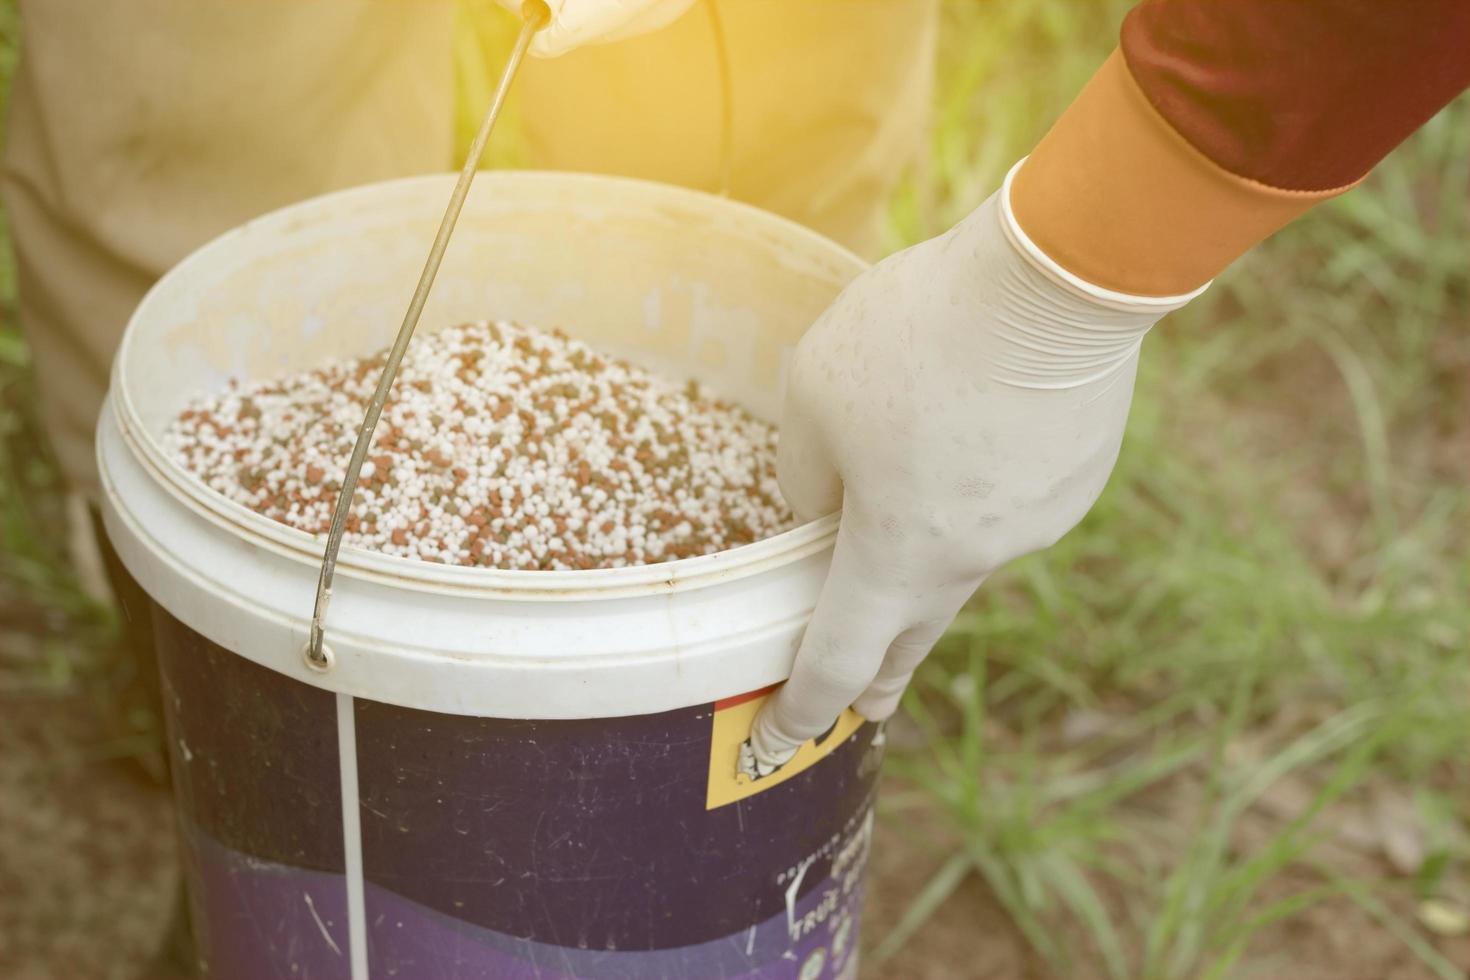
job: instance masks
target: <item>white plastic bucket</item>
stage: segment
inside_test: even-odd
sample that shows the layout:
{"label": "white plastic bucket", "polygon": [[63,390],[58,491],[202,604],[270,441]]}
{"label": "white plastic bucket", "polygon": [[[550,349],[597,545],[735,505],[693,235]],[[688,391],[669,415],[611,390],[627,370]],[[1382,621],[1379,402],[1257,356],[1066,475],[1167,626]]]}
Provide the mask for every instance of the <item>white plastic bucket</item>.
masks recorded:
{"label": "white plastic bucket", "polygon": [[[158,438],[192,393],[379,349],[391,341],[453,179],[435,175],[355,189],[294,205],[228,233],[184,260],[153,288],[128,324],[97,433],[107,529],[122,560],[153,600],[195,922],[210,975],[328,977],[842,977],[855,971],[856,923],[880,738],[851,713],[778,774],[753,785],[735,780],[735,754],[767,687],[785,678],[830,559],[835,517],[721,554],[644,567],[582,572],[517,572],[447,567],[344,548],[325,631],[333,666],[319,673],[303,657],[323,540],[272,522],[207,490],[162,454]],[[565,332],[673,376],[695,376],[760,415],[774,417],[789,348],[862,262],[813,232],[745,205],[662,185],[581,175],[488,173],[477,178],[419,329],[424,333],[470,319],[511,318]]]}

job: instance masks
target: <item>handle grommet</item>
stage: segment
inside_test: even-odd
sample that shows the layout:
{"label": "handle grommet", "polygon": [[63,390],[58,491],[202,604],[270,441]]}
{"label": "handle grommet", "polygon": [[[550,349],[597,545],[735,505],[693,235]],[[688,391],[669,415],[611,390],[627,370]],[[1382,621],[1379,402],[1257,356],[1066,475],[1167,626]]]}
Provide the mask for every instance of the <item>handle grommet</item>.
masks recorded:
{"label": "handle grommet", "polygon": [[308,668],[314,672],[324,674],[330,672],[336,665],[335,655],[331,648],[325,643],[320,643],[318,648],[314,650],[312,644],[309,642],[303,645],[301,652],[303,660]]}

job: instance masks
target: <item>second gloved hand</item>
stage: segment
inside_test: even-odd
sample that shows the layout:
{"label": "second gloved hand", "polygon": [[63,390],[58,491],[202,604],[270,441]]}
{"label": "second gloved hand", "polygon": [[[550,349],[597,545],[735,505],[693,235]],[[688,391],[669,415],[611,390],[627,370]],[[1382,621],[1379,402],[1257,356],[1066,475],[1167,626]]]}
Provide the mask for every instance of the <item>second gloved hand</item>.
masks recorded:
{"label": "second gloved hand", "polygon": [[1006,186],[951,232],[888,258],[851,283],[801,340],[790,367],[779,447],[779,477],[787,500],[803,519],[842,510],[832,567],[788,680],[759,715],[741,767],[760,776],[787,761],[801,743],[823,732],[849,704],[870,721],[891,716],[915,669],[968,598],[990,573],[1015,558],[1049,546],[1079,522],[1102,492],[1118,454],[1129,409],[1141,341],[1158,318],[1196,295],[1158,298],[1124,296],[1080,281],[1046,257],[1020,231],[1008,206],[1009,177]]}
{"label": "second gloved hand", "polygon": [[[586,44],[614,41],[654,31],[671,23],[691,7],[696,0],[544,0],[552,13],[550,23],[537,34],[530,48],[532,54],[544,57],[555,57]],[[503,7],[519,15],[522,9],[523,0],[498,0]]]}

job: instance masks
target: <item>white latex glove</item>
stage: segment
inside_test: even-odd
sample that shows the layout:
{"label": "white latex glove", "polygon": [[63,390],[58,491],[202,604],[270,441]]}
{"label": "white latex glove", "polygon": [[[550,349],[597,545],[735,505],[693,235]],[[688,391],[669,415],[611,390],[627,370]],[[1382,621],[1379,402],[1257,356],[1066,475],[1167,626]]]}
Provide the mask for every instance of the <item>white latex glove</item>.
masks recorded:
{"label": "white latex glove", "polygon": [[[543,57],[555,57],[587,44],[610,42],[654,31],[671,23],[688,10],[696,0],[545,0],[551,12],[551,21],[535,37],[530,48],[532,54]],[[524,0],[498,0],[502,6],[520,16]]]}
{"label": "white latex glove", "polygon": [[1013,168],[1002,189],[951,232],[892,256],[857,278],[802,338],[790,365],[779,445],[779,479],[789,503],[803,519],[843,510],[831,570],[797,655],[791,677],[759,714],[740,765],[748,775],[763,776],[790,758],[800,744],[826,730],[849,704],[868,720],[881,721],[894,713],[916,667],[985,577],[1012,559],[1048,547],[1079,522],[1103,489],[1117,457],[1131,400],[1139,349],[1146,332],[1160,317],[1199,294],[1162,298],[1128,296],[1087,284],[1050,261],[1018,228],[1008,204]]}

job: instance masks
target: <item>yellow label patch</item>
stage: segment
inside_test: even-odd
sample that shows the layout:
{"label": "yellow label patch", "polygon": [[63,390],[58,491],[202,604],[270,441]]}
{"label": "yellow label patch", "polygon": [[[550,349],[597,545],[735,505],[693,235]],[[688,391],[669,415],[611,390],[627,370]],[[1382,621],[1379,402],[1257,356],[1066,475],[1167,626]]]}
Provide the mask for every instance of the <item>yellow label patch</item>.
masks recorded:
{"label": "yellow label patch", "polygon": [[706,808],[714,809],[759,793],[792,778],[828,756],[864,723],[864,719],[851,709],[845,710],[831,730],[802,745],[792,759],[777,772],[756,781],[738,771],[739,748],[751,733],[754,721],[764,703],[779,685],[716,702],[712,720],[710,763]]}

